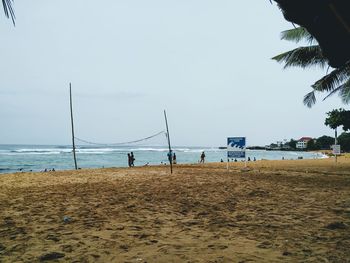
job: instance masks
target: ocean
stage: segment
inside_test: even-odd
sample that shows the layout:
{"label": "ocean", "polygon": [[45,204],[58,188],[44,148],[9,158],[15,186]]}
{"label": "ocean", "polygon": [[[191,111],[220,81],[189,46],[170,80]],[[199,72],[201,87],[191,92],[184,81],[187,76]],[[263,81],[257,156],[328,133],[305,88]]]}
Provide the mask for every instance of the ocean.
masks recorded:
{"label": "ocean", "polygon": [[[65,170],[74,169],[74,164],[71,146],[57,145],[0,145],[0,173],[10,173],[22,171],[41,171],[54,169],[57,170]],[[146,164],[155,165],[167,163],[167,157],[168,149],[164,146],[128,146],[106,147],[77,146],[76,155],[79,168],[127,167],[127,153],[133,152],[135,156],[135,166],[142,166]],[[178,163],[183,164],[198,163],[202,150],[206,155],[206,162],[220,162],[221,159],[226,160],[226,150],[210,147],[172,147],[176,154]],[[265,159],[269,160],[294,159],[301,157],[305,159],[327,158],[320,153],[304,152],[271,151],[259,150],[247,150],[247,158],[249,157],[253,160],[254,156],[258,160]]]}

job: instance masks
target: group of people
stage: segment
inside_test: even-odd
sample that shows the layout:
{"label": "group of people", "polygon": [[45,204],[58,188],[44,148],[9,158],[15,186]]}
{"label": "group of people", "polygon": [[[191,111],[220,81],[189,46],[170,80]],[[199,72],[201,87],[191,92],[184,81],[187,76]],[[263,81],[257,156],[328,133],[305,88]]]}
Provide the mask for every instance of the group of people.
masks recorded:
{"label": "group of people", "polygon": [[[177,162],[177,157],[175,153],[171,151],[170,150],[167,154],[167,156],[169,163],[176,164]],[[131,152],[127,154],[128,156],[128,166],[133,168],[135,159],[134,154],[135,153]],[[200,156],[199,163],[205,163],[205,158],[206,156],[204,151],[202,151]],[[256,159],[257,158],[253,157],[253,160],[249,157],[247,159],[248,162],[253,161],[256,161]],[[238,160],[236,159],[231,159],[232,162],[238,162]],[[224,162],[223,158],[222,160],[221,158],[220,162]],[[150,163],[146,163],[145,166],[148,166],[149,164]],[[228,162],[230,162],[230,159],[227,159]],[[243,162],[246,160],[242,160]],[[284,158],[285,157],[281,158],[284,159]],[[160,163],[163,164],[163,162]],[[164,164],[166,164],[165,162]]]}
{"label": "group of people", "polygon": [[127,154],[128,156],[128,165],[129,167],[133,167],[134,166],[135,156],[134,158],[134,154],[135,153],[131,152]]}
{"label": "group of people", "polygon": [[[231,159],[232,162],[237,162],[239,161],[235,158],[236,159]],[[250,162],[251,160],[250,156],[249,158],[248,156],[247,161]],[[253,161],[256,161],[256,159],[254,156]],[[224,161],[222,158],[220,162],[224,162]],[[230,162],[230,159],[227,159],[228,162]],[[246,160],[241,160],[243,162]]]}
{"label": "group of people", "polygon": [[[170,150],[167,155],[169,163],[171,162],[173,164],[177,164],[177,158],[175,153],[171,151]],[[128,158],[128,166],[133,168],[135,159],[134,154],[135,153],[131,152],[127,154]],[[206,158],[204,151],[203,151],[200,156],[199,164],[200,163],[204,163],[205,161],[205,156]],[[150,164],[148,163],[145,165],[147,166]]]}
{"label": "group of people", "polygon": [[42,172],[55,172],[55,168],[49,169],[45,168]]}
{"label": "group of people", "polygon": [[[128,166],[130,167],[134,167],[134,165],[135,157],[133,152],[131,152],[127,154],[128,158]],[[175,158],[177,158],[175,153],[170,152],[167,154],[169,162],[172,162],[172,164],[176,164],[177,163],[177,159]],[[145,165],[146,166],[150,165],[149,164],[148,161]]]}

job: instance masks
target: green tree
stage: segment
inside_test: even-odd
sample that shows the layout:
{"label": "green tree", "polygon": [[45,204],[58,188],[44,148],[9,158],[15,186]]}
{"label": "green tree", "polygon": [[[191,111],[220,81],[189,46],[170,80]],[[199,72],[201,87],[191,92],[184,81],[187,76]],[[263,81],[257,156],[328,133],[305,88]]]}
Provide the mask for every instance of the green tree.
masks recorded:
{"label": "green tree", "polygon": [[307,144],[306,150],[317,150],[316,146],[315,141],[316,140],[312,139],[308,141]]}
{"label": "green tree", "polygon": [[350,133],[343,132],[338,138],[338,141],[341,146],[341,150],[346,152],[350,152]]}
{"label": "green tree", "polygon": [[[281,35],[281,39],[298,43],[301,41],[307,41],[309,46],[303,46],[276,56],[272,58],[278,62],[285,64],[283,68],[294,67],[308,68],[315,66],[323,68],[329,67],[328,60],[324,56],[320,47],[317,42],[309,32],[304,27],[299,27],[294,29],[283,31]],[[313,90],[304,96],[304,103],[306,106],[311,107],[316,103],[316,99],[315,92],[324,92],[328,93],[324,99],[326,99],[332,95],[338,93],[341,98],[342,102],[346,104],[350,102],[350,61],[343,66],[333,70],[311,86]]]}
{"label": "green tree", "polygon": [[15,24],[15,15],[14,10],[12,6],[13,2],[13,0],[2,0],[3,7],[4,11],[6,17],[9,18],[11,17],[13,24]]}
{"label": "green tree", "polygon": [[331,145],[335,144],[334,143],[334,138],[329,136],[328,136],[325,135],[318,138],[317,139],[315,143],[317,149],[328,150],[330,149]]}
{"label": "green tree", "polygon": [[296,149],[296,145],[297,141],[293,139],[291,139],[288,143],[288,144],[292,149]]}
{"label": "green tree", "polygon": [[[350,117],[349,113],[350,111],[345,111],[344,109],[340,108],[341,109],[336,109],[331,111],[327,113],[328,116],[325,121],[325,125],[335,130],[335,144],[338,144],[337,133],[337,129],[339,126],[343,126],[343,130],[345,131],[350,129],[350,121],[349,117]],[[346,142],[345,145],[347,145]],[[345,149],[344,149],[342,150],[347,150]],[[343,143],[344,145],[344,140]]]}
{"label": "green tree", "polygon": [[331,127],[329,128],[335,129],[338,127],[343,126],[343,130],[345,131],[350,130],[350,111],[347,111],[341,108],[339,109],[335,109],[327,113],[327,117],[328,116],[325,120],[325,125]]}

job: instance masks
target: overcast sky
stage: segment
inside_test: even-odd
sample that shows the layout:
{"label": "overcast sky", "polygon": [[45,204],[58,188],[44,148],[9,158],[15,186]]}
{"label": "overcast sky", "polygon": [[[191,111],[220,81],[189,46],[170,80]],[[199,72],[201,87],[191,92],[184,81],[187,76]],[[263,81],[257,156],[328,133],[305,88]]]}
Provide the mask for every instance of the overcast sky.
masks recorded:
{"label": "overcast sky", "polygon": [[333,131],[324,126],[325,113],[342,106],[338,96],[322,102],[322,96],[311,110],[302,104],[303,96],[311,90],[310,85],[325,74],[324,70],[313,69],[303,70],[298,68],[283,70],[281,65],[269,59],[275,55],[294,48],[296,44],[280,40],[280,32],[293,27],[283,17],[277,6],[266,0],[251,1],[213,0],[131,0],[127,1],[111,0],[94,1],[90,0],[29,0],[15,2],[16,27],[0,12],[1,41],[0,80],[0,144],[70,144],[69,81],[73,88],[75,125],[76,136],[89,140],[103,142],[127,141],[142,138],[164,129],[163,109],[167,110],[172,141],[174,145],[197,146],[214,146],[225,145],[227,136],[246,136],[248,145],[264,145],[279,140],[309,136],[333,135]]}

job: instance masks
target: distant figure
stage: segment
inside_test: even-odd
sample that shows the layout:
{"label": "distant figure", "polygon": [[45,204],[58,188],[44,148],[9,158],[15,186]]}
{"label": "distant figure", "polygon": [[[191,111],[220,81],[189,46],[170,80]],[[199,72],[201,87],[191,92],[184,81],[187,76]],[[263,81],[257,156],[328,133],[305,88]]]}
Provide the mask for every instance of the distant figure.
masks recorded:
{"label": "distant figure", "polygon": [[248,161],[251,161],[250,157],[248,157]]}
{"label": "distant figure", "polygon": [[220,162],[223,163],[224,162],[222,158]]}
{"label": "distant figure", "polygon": [[134,163],[135,159],[133,152],[132,151],[130,157],[131,155],[131,166],[134,167]]}
{"label": "distant figure", "polygon": [[55,168],[53,168],[52,171],[55,172]]}
{"label": "distant figure", "polygon": [[201,154],[200,159],[200,163],[204,163],[205,161],[205,155],[204,150]]}
{"label": "distant figure", "polygon": [[286,158],[282,157],[282,161],[283,160]]}
{"label": "distant figure", "polygon": [[170,150],[167,154],[167,156],[169,163],[172,163],[172,153]]}
{"label": "distant figure", "polygon": [[172,156],[173,160],[173,164],[176,164],[177,162],[176,158],[176,154],[174,152],[173,154],[173,158]]}
{"label": "distant figure", "polygon": [[254,157],[253,161],[256,161],[256,158]]}
{"label": "distant figure", "polygon": [[132,165],[132,158],[130,154],[130,153],[127,154],[128,158],[128,166],[131,167]]}
{"label": "distant figure", "polygon": [[234,162],[237,162],[237,159],[234,159]]}

